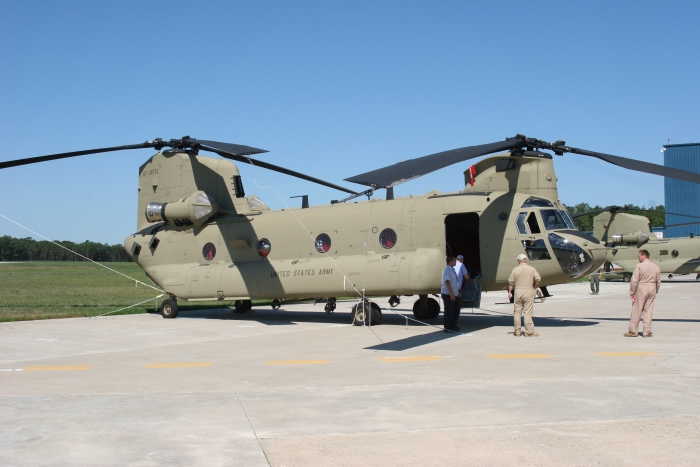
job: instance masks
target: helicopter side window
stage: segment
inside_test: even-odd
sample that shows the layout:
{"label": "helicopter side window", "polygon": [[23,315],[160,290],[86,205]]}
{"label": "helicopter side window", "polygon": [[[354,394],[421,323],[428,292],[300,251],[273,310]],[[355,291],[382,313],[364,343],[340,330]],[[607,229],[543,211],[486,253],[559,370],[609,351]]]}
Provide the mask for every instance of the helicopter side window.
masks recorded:
{"label": "helicopter side window", "polygon": [[531,197],[526,200],[522,206],[522,208],[545,207],[553,207],[553,203],[546,199],[534,197]]}
{"label": "helicopter side window", "polygon": [[527,213],[525,212],[520,212],[516,220],[516,226],[519,234],[526,234],[528,233],[526,225],[526,219]]}
{"label": "helicopter side window", "polygon": [[397,239],[397,235],[394,230],[390,228],[385,228],[380,234],[379,238],[381,246],[386,249],[391,249],[396,243]]}
{"label": "helicopter side window", "polygon": [[536,240],[524,240],[522,243],[529,260],[545,260],[552,259],[548,251],[545,242],[541,239]]}
{"label": "helicopter side window", "polygon": [[568,227],[565,221],[560,212],[561,211],[546,209],[540,211],[546,230],[550,230],[565,229]]}
{"label": "helicopter side window", "polygon": [[531,212],[527,218],[527,223],[531,234],[537,234],[541,233],[541,232],[536,216],[534,212]]}
{"label": "helicopter side window", "polygon": [[256,245],[256,249],[258,253],[261,257],[266,257],[270,254],[271,250],[271,245],[270,241],[266,238],[263,238],[258,241]]}
{"label": "helicopter side window", "polygon": [[327,234],[323,233],[317,236],[315,241],[315,245],[316,249],[319,253],[327,253],[331,246],[331,239]]}

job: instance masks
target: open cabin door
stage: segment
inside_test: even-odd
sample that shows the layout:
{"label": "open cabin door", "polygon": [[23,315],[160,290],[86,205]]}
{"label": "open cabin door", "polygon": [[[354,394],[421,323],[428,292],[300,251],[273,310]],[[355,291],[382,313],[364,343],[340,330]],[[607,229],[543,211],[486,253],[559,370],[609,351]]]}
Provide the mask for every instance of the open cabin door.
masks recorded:
{"label": "open cabin door", "polygon": [[461,293],[463,307],[479,308],[482,288],[479,278],[481,274],[479,231],[479,215],[474,213],[449,214],[445,219],[446,255],[456,256],[460,255],[464,256],[464,262],[471,279],[463,281]]}

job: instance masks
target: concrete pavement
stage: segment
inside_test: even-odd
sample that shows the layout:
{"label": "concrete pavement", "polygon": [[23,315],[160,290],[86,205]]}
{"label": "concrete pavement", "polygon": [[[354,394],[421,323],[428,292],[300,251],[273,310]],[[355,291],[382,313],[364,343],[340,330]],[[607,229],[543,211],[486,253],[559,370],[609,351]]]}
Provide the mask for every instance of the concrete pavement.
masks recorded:
{"label": "concrete pavement", "polygon": [[279,312],[263,307],[252,314],[234,315],[228,310],[188,312],[171,321],[154,314],[0,324],[0,465],[206,465],[211,466],[416,465],[695,465],[700,457],[700,284],[684,275],[665,280],[656,303],[653,339],[624,338],[631,307],[624,282],[601,283],[601,296],[590,295],[587,282],[550,287],[553,296],[535,307],[537,339],[512,336],[512,305],[506,303],[505,293],[484,293],[481,310],[463,310],[460,335],[444,334],[440,329],[405,321],[415,297],[402,297],[402,303],[391,310],[385,299],[377,301],[384,310],[383,324],[372,328],[348,326],[351,302],[341,302],[333,315],[324,314],[322,304],[285,305]]}

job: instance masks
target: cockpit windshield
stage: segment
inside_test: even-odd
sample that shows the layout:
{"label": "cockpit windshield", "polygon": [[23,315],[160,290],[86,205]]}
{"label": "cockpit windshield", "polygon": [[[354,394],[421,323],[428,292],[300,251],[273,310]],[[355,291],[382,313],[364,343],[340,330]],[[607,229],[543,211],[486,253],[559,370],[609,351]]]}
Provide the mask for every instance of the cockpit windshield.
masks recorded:
{"label": "cockpit windshield", "polygon": [[542,209],[540,213],[542,217],[546,230],[552,230],[569,229],[567,228],[575,229],[575,226],[571,222],[565,212],[552,209]]}

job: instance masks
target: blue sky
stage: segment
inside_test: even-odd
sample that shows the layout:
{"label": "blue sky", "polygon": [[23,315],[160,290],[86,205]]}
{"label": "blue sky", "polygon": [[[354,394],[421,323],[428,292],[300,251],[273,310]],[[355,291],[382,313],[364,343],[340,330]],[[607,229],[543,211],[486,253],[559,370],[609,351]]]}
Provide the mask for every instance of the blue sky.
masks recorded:
{"label": "blue sky", "polygon": [[[0,1],[0,132],[3,160],[184,136],[249,145],[269,150],[261,159],[357,189],[342,179],[406,159],[469,145],[494,142],[519,133],[551,141],[562,139],[572,146],[663,164],[662,144],[699,142],[700,35],[696,23],[700,13],[699,2],[439,2],[378,1],[136,2],[74,2]],[[121,243],[135,228],[138,168],[154,151],[140,150],[68,159],[0,171],[1,213],[52,239]],[[555,158],[561,200],[567,204],[663,204],[663,178],[627,171],[584,156],[567,155]],[[312,205],[342,197],[342,193],[264,170],[261,175],[248,166],[240,166],[247,193],[260,195],[273,209],[285,206],[266,185],[268,180],[291,206],[300,203],[287,197],[309,193]],[[396,196],[462,189],[466,162],[396,187]],[[31,236],[27,232],[0,218],[0,235]]]}

